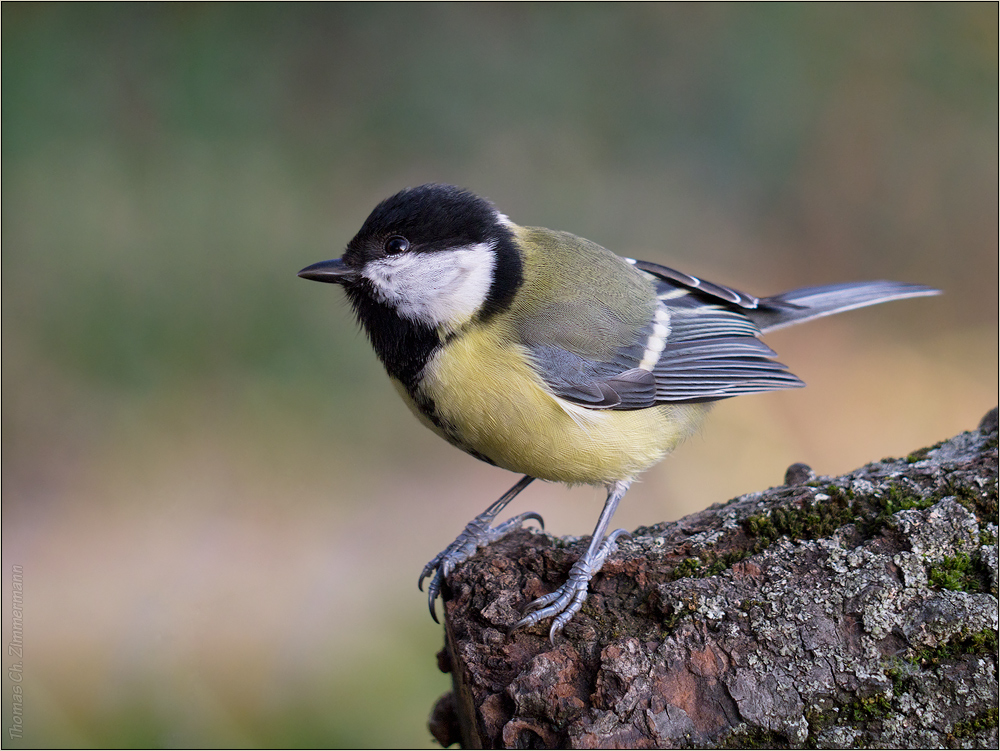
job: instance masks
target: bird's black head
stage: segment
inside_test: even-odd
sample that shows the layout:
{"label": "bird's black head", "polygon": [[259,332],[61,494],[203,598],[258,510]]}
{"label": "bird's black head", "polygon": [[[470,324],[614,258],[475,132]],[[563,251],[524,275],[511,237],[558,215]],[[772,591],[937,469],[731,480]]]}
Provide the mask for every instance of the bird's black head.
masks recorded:
{"label": "bird's black head", "polygon": [[348,244],[345,259],[368,261],[373,256],[391,253],[392,249],[385,248],[385,242],[397,235],[407,238],[413,252],[430,252],[477,244],[498,238],[498,213],[492,204],[470,192],[450,185],[427,184],[418,187],[405,189],[379,203],[371,213],[355,236]]}
{"label": "bird's black head", "polygon": [[511,224],[492,204],[468,191],[448,185],[430,184],[403,190],[378,204],[348,245],[342,258],[313,265],[298,273],[305,278],[343,284],[357,316],[390,374],[399,377],[400,366],[412,376],[417,363],[420,368],[441,340],[470,321],[486,319],[507,307],[522,282],[522,257],[517,248]]}
{"label": "bird's black head", "polygon": [[418,187],[405,189],[377,205],[355,236],[348,244],[343,259],[346,266],[358,269],[388,256],[410,254],[429,254],[479,248],[492,256],[491,280],[478,314],[488,316],[504,308],[521,282],[521,257],[515,246],[508,220],[488,201],[470,192],[450,185],[427,184]]}

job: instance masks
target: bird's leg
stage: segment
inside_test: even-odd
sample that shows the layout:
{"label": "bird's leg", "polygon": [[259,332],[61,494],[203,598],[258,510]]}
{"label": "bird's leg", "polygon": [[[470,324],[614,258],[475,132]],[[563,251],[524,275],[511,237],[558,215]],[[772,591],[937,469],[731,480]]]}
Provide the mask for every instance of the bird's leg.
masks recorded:
{"label": "bird's leg", "polygon": [[425,566],[418,581],[418,586],[421,590],[424,579],[434,573],[428,588],[428,599],[429,609],[434,621],[438,622],[435,607],[435,602],[445,581],[456,566],[473,556],[477,550],[505,536],[520,527],[527,519],[535,519],[544,528],[543,518],[535,512],[526,512],[518,515],[495,527],[489,526],[499,512],[536,478],[526,475],[499,499],[471,521],[453,542]]}
{"label": "bird's leg", "polygon": [[567,581],[555,591],[535,600],[527,606],[528,614],[515,625],[514,629],[535,624],[548,617],[554,617],[550,630],[550,641],[554,644],[555,638],[582,606],[587,597],[589,582],[602,567],[607,557],[616,547],[616,538],[628,532],[623,529],[617,529],[605,537],[605,533],[619,502],[630,486],[630,481],[619,481],[609,485],[609,492],[586,553],[571,567]]}

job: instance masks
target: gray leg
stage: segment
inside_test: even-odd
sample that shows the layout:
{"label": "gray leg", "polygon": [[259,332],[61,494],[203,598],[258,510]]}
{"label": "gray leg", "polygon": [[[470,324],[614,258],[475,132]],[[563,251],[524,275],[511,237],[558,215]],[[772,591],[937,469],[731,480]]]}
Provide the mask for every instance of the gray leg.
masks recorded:
{"label": "gray leg", "polygon": [[602,567],[607,557],[616,547],[616,539],[627,532],[621,528],[604,537],[619,502],[630,486],[630,481],[619,481],[610,485],[608,495],[586,553],[572,566],[566,583],[550,594],[537,599],[527,606],[528,614],[512,628],[533,625],[548,617],[554,617],[550,632],[550,641],[554,644],[555,638],[582,606],[587,597],[589,582]]}
{"label": "gray leg", "polygon": [[533,512],[526,512],[512,518],[496,527],[489,527],[493,520],[501,510],[536,478],[526,475],[499,499],[469,523],[453,542],[424,567],[418,582],[418,588],[422,590],[422,585],[425,578],[434,573],[428,591],[428,599],[429,609],[434,621],[438,622],[435,607],[435,602],[445,581],[456,566],[473,556],[479,548],[484,547],[517,529],[528,519],[534,519],[544,527],[544,523],[541,516]]}

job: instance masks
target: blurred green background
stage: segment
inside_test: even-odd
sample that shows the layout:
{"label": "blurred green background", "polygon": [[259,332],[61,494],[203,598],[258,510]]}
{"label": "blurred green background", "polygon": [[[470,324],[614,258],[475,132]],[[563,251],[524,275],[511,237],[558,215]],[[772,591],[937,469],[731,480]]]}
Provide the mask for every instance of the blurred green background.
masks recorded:
{"label": "blurred green background", "polygon": [[[5,746],[429,746],[425,717],[450,680],[435,668],[442,637],[415,585],[420,567],[517,478],[465,456],[420,427],[395,396],[337,289],[296,279],[301,266],[338,255],[377,201],[405,186],[447,180],[489,197],[516,222],[572,231],[626,255],[657,261],[761,295],[821,282],[886,278],[940,285],[946,295],[866,310],[777,333],[768,340],[810,389],[724,401],[702,433],[637,484],[615,518],[619,526],[649,525],[776,483],[795,460],[832,475],[972,429],[998,398],[997,4],[549,5],[96,5],[2,4],[3,598],[5,645],[11,637],[11,567],[24,570],[24,738],[11,740],[13,685],[5,674],[2,698]],[[603,498],[600,490],[535,484],[510,509],[540,511],[555,534],[589,534]]]}

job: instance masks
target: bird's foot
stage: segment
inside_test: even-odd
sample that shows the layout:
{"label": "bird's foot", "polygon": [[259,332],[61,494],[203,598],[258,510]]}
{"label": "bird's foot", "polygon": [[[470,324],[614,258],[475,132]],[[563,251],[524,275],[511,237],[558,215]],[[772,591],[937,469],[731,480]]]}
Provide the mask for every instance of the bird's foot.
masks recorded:
{"label": "bird's foot", "polygon": [[422,590],[423,581],[427,577],[433,575],[428,588],[428,606],[434,622],[438,622],[435,606],[435,602],[445,582],[455,567],[472,557],[478,549],[486,546],[518,529],[529,519],[536,520],[544,529],[544,522],[541,516],[534,512],[526,512],[518,515],[495,527],[489,527],[496,514],[492,507],[471,521],[452,543],[425,566],[418,581],[418,588]]}
{"label": "bird's foot", "polygon": [[556,637],[580,609],[587,598],[589,582],[601,569],[608,555],[618,547],[616,541],[619,536],[629,533],[624,529],[617,529],[606,537],[591,556],[589,550],[571,567],[567,581],[558,589],[531,602],[525,610],[529,613],[514,625],[511,630],[536,624],[548,617],[554,617],[549,633],[550,640],[554,646]]}

